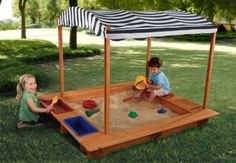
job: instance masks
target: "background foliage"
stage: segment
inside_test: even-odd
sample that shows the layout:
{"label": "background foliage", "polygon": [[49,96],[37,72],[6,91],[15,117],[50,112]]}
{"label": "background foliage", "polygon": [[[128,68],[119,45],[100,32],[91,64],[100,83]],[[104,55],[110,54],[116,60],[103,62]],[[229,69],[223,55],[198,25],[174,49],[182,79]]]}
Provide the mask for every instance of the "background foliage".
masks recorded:
{"label": "background foliage", "polygon": [[[135,10],[176,10],[178,9],[198,14],[208,18],[213,21],[216,21],[221,19],[226,20],[229,24],[236,20],[236,0],[128,0],[130,1],[124,0],[115,1],[113,0],[78,0],[78,6],[83,8],[94,9],[112,9]],[[69,0],[46,0],[48,1],[40,0],[27,0],[26,9],[27,23],[30,24],[36,24],[36,22],[39,26],[46,27],[51,27],[56,25],[56,17],[65,9],[69,6]],[[18,0],[13,0],[13,11],[14,15],[18,17],[20,16],[18,6]]]}
{"label": "background foliage", "polygon": [[[58,50],[56,46],[52,43],[48,41],[36,40],[0,40],[0,92],[4,92],[15,91],[17,82],[18,82],[20,76],[26,73],[30,73],[36,76],[39,87],[43,86],[46,87],[48,79],[47,76],[46,71],[42,71],[37,64],[52,61],[58,61]],[[101,53],[99,49],[91,47],[80,47],[79,49],[73,50],[65,46],[64,51],[64,58],[68,58],[87,57],[97,55]]]}

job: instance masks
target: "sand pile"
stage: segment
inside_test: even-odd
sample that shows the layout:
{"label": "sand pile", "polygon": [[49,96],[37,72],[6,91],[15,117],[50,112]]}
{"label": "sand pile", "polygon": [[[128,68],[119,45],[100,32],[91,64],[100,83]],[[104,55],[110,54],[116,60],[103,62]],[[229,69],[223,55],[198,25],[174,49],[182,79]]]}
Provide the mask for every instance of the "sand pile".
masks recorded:
{"label": "sand pile", "polygon": [[[110,101],[110,131],[112,132],[124,129],[131,128],[132,128],[155,121],[170,117],[175,117],[179,115],[175,113],[169,110],[169,109],[165,107],[165,109],[162,105],[155,103],[150,103],[147,98],[141,98],[138,100],[132,100],[128,102],[123,102],[123,99],[135,93],[133,92],[135,91],[127,91],[129,92],[124,92],[116,94],[111,96]],[[103,130],[104,126],[104,98],[102,97],[100,98],[94,98],[90,99],[93,100],[97,103],[100,110],[99,112],[88,118],[93,125],[97,128],[101,130]],[[74,109],[79,110],[80,113],[84,116],[86,116],[85,111],[87,110],[83,108],[83,107],[81,103],[77,104],[75,103],[71,103],[71,105]],[[135,112],[139,115],[135,118],[132,118],[127,115],[132,111]],[[156,111],[163,107],[167,112],[163,114],[160,114]]]}

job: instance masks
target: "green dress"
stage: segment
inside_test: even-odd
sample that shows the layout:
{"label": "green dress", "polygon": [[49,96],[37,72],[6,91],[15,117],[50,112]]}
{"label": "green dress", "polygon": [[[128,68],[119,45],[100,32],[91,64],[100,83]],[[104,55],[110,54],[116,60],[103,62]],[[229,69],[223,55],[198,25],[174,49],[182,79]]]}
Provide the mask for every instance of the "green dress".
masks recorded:
{"label": "green dress", "polygon": [[39,118],[40,117],[38,113],[32,111],[32,109],[28,106],[27,101],[28,99],[32,98],[34,102],[35,106],[39,107],[39,102],[37,96],[31,93],[24,91],[24,92],[21,99],[19,115],[19,120],[21,121],[30,122],[28,121],[33,121],[37,122]]}

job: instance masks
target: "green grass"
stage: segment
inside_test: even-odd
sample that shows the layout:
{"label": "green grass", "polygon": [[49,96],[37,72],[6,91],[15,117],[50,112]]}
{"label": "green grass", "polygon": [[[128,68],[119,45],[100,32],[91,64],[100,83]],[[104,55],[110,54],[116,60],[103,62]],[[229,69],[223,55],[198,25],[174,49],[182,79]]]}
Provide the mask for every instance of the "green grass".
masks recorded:
{"label": "green grass", "polygon": [[[235,73],[236,69],[235,65],[236,61],[236,51],[226,52],[222,49],[222,52],[215,52],[213,72],[209,102],[209,107],[220,113],[218,117],[212,119],[201,128],[197,128],[189,129],[169,137],[124,149],[110,153],[102,158],[100,162],[236,162],[236,119],[236,95],[235,91],[236,87],[235,83],[236,77]],[[1,135],[0,140],[0,162],[10,161],[39,162],[45,161],[64,162],[89,162],[82,152],[81,152],[77,143],[69,134],[61,135],[58,130],[59,126],[55,121],[52,121],[46,126],[30,129],[15,130],[15,125],[17,118],[17,112],[19,105],[14,101],[12,97],[0,97],[0,131]],[[158,55],[164,62],[163,69],[171,83],[172,89],[176,95],[183,96],[200,104],[202,103],[208,55],[208,51],[198,50],[184,50],[153,47],[152,51],[153,55]],[[137,74],[144,75],[146,51],[145,47],[113,47],[111,59],[111,82],[116,83],[133,80]],[[103,57],[99,56],[92,59],[77,59],[65,61],[65,88],[66,90],[103,85]],[[40,89],[40,93],[59,91],[59,72],[55,66],[56,62],[50,62],[52,63],[39,65],[40,68],[47,73],[50,80],[47,88]]]}

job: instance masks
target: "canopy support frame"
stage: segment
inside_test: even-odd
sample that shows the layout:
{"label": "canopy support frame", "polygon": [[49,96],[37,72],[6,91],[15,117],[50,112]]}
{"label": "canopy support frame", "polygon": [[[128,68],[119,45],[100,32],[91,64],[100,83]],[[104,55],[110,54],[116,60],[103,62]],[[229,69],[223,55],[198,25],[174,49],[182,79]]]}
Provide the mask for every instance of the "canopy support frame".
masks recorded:
{"label": "canopy support frame", "polygon": [[[110,132],[110,103],[110,39],[106,38],[104,38],[104,70],[105,68],[104,75],[104,118],[105,116],[104,123],[104,132],[107,136]],[[208,101],[210,88],[210,84],[212,73],[213,60],[214,54],[214,50],[216,38],[216,33],[212,33],[211,38],[210,48],[208,60],[207,74],[206,77],[205,89],[203,103],[203,109],[207,109],[208,105]],[[58,39],[59,57],[60,77],[60,96],[63,97],[64,95],[64,68],[63,47],[62,26],[58,26]],[[147,40],[147,44],[146,65],[146,78],[148,79],[149,75],[148,62],[151,56],[151,44],[152,38],[148,36]],[[111,27],[106,25],[105,30],[107,31],[111,29]]]}
{"label": "canopy support frame", "polygon": [[207,72],[205,86],[205,90],[203,104],[203,108],[206,109],[207,109],[208,105],[209,94],[210,90],[210,84],[212,73],[213,62],[214,54],[214,50],[216,38],[216,33],[212,33],[211,36],[210,51],[209,49],[208,63]]}
{"label": "canopy support frame", "polygon": [[148,81],[149,77],[149,68],[148,63],[150,59],[151,55],[151,43],[152,39],[153,38],[149,37],[147,39],[147,46],[146,61],[146,78]]}
{"label": "canopy support frame", "polygon": [[[105,68],[104,75],[104,83],[105,81],[104,88],[104,121],[104,131],[105,135],[108,135],[110,132],[110,39],[106,38],[104,38],[104,70]],[[112,28],[110,26],[106,26],[105,29],[106,32]]]}
{"label": "canopy support frame", "polygon": [[63,50],[63,43],[62,30],[62,26],[58,26],[58,41],[59,55],[59,59],[60,75],[60,96],[63,97],[64,95],[64,65]]}

